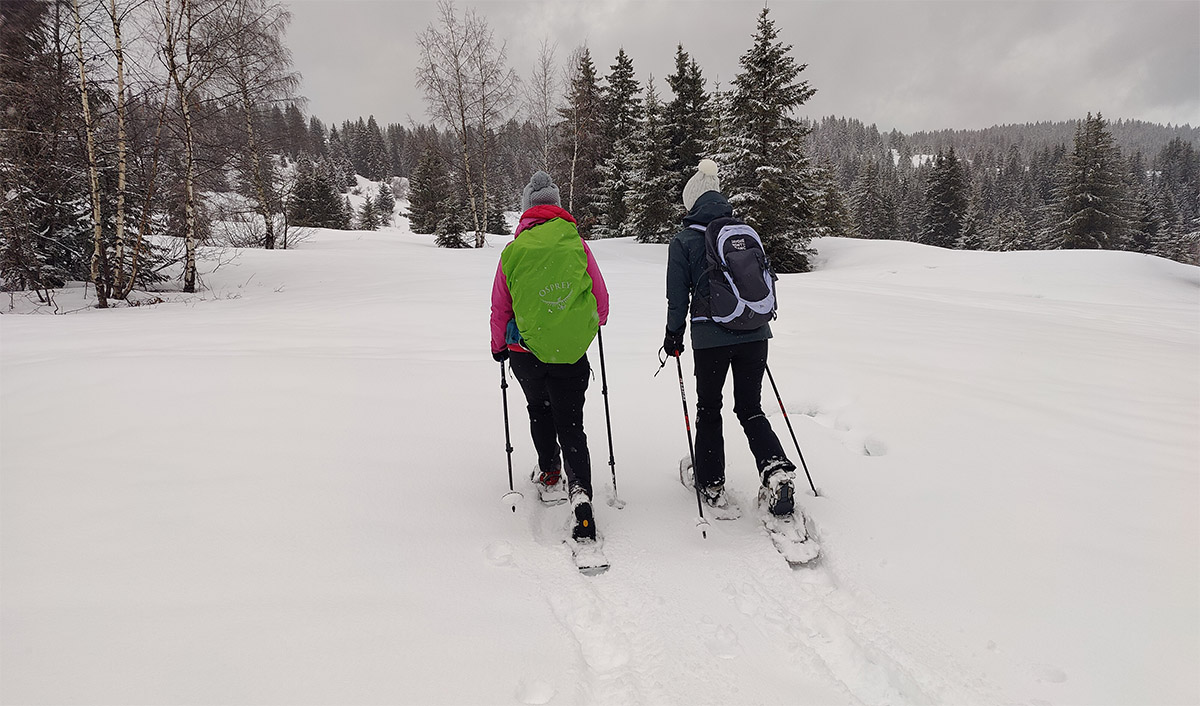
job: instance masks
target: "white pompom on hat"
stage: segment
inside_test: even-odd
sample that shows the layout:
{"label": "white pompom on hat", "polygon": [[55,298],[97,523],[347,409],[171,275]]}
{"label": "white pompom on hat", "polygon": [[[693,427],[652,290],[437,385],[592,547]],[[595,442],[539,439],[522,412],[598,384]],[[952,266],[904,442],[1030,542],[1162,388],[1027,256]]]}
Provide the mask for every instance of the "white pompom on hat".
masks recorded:
{"label": "white pompom on hat", "polygon": [[696,174],[691,177],[683,189],[682,198],[683,205],[690,212],[699,197],[709,191],[720,191],[720,184],[718,174],[718,165],[711,159],[705,158],[699,162]]}

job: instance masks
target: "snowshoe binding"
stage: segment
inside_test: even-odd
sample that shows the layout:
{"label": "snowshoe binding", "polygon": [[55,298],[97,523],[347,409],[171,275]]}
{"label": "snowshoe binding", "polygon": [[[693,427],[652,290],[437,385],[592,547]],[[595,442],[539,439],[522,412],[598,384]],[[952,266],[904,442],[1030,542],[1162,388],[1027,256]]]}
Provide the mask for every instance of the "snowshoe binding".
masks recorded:
{"label": "snowshoe binding", "polygon": [[544,505],[551,506],[565,503],[568,499],[565,483],[560,470],[556,468],[550,471],[534,470],[531,479],[537,491],[539,498]]}
{"label": "snowshoe binding", "polygon": [[768,467],[764,472],[764,482],[760,492],[760,501],[764,502],[770,513],[777,516],[786,516],[791,514],[795,507],[794,490],[795,476],[794,467],[784,462]]}
{"label": "snowshoe binding", "polygon": [[[712,485],[701,489],[700,496],[707,512],[714,518],[720,520],[734,520],[741,516],[741,509],[726,491],[723,484]],[[680,462],[680,480],[683,485],[690,490],[694,490],[694,476],[690,457],[684,457]]]}

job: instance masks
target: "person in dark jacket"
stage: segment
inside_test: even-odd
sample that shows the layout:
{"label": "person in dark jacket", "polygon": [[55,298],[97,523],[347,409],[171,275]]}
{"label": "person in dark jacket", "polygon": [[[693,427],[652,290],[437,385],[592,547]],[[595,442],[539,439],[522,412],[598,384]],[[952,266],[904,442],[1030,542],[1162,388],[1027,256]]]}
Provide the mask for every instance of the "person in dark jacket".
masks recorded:
{"label": "person in dark jacket", "polygon": [[794,509],[795,465],[789,461],[761,406],[761,391],[771,333],[769,324],[747,331],[732,331],[709,319],[709,278],[705,244],[705,227],[713,220],[734,215],[731,205],[720,192],[717,164],[705,158],[683,189],[683,205],[689,210],[683,221],[683,227],[670,244],[666,278],[667,320],[663,348],[669,356],[680,356],[685,349],[684,334],[689,317],[692,323],[691,334],[697,390],[694,482],[700,489],[702,498],[718,518],[732,518],[740,514],[725,491],[725,459],[721,409],[722,391],[728,374],[732,370],[734,411],[749,442],[761,481],[760,498],[774,515],[789,515]]}

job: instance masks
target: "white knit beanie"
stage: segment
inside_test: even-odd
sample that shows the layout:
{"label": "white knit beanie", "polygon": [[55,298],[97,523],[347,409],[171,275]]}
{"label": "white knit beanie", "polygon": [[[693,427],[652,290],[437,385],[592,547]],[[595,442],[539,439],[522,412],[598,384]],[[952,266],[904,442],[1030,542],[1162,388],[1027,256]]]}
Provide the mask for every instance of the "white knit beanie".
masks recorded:
{"label": "white knit beanie", "polygon": [[720,185],[718,175],[718,165],[711,159],[706,158],[699,161],[698,170],[689,180],[683,189],[682,198],[683,205],[690,212],[699,197],[709,191],[720,191]]}

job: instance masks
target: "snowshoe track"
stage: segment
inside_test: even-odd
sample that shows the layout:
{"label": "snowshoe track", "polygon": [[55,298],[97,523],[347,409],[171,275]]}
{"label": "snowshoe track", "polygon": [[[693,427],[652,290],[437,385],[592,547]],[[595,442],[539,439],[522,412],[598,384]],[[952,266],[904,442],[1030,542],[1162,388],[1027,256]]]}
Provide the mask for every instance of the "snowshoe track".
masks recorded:
{"label": "snowshoe track", "polygon": [[[514,548],[512,561],[540,591],[541,598],[562,627],[565,644],[576,652],[569,670],[546,676],[563,702],[607,704],[759,702],[777,697],[779,685],[737,684],[736,660],[756,659],[765,672],[794,687],[797,701],[872,704],[997,703],[996,693],[978,680],[971,681],[939,645],[899,624],[892,612],[878,605],[869,593],[842,585],[836,574],[836,558],[824,557],[794,570],[781,558],[760,523],[743,520],[716,525],[716,535],[699,542],[695,554],[665,558],[619,530],[605,537],[605,550],[614,564],[608,572],[597,577],[580,576],[562,539],[570,532],[566,506],[546,507],[530,502],[524,510],[533,542]],[[677,588],[694,594],[685,600],[661,592],[652,576],[663,560],[694,567],[695,583]],[[814,540],[823,541],[810,515],[807,527]],[[699,604],[712,607],[701,616],[684,607]],[[721,549],[713,541],[734,544]]]}

